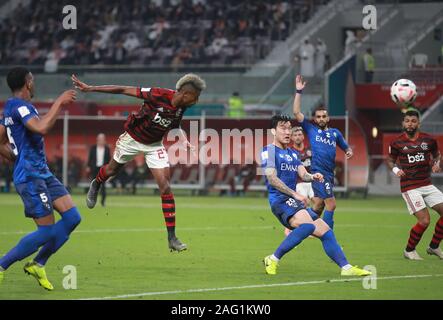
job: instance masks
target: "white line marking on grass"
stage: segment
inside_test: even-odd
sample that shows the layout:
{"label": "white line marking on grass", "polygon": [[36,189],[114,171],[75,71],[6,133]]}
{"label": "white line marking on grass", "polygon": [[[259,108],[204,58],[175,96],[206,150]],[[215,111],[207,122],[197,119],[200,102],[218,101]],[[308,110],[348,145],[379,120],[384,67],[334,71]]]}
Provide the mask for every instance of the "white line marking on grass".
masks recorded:
{"label": "white line marking on grass", "polygon": [[[264,288],[283,287],[296,286],[309,285],[333,283],[352,282],[361,281],[365,278],[361,277],[359,278],[337,279],[306,281],[285,283],[267,284],[262,284],[241,286],[237,286],[214,288],[189,289],[185,290],[162,291],[154,292],[149,292],[111,296],[102,297],[82,298],[77,300],[100,300],[121,299],[136,298],[140,297],[153,296],[177,294],[197,293],[222,291],[237,290],[251,289]],[[436,277],[442,277],[443,274],[436,274],[434,275],[412,275],[394,276],[378,277],[377,280],[409,279]]]}
{"label": "white line marking on grass", "polygon": [[[78,234],[111,233],[154,232],[164,232],[165,228],[109,228],[107,229],[95,229],[75,230],[74,233]],[[241,226],[219,227],[181,227],[180,230],[183,231],[212,231],[235,230],[257,230],[278,229],[278,227],[271,225],[266,226]],[[336,226],[337,229],[344,228],[360,228],[395,229],[399,228],[404,229],[404,226],[394,225],[384,225],[380,226],[376,225],[352,224],[341,224]],[[16,231],[0,231],[0,236],[16,235],[20,235],[29,233],[35,230],[22,231],[24,230],[18,230]]]}
{"label": "white line marking on grass", "polygon": [[[212,204],[196,204],[183,202],[179,201],[176,208],[199,209],[222,210],[227,211],[236,210],[253,211],[261,210],[266,211],[270,211],[269,205],[267,201],[261,205],[252,205],[237,203],[239,204],[233,203],[228,204],[224,201],[220,201],[220,206]],[[397,208],[393,207],[389,208],[385,207],[372,207],[368,208],[356,207],[340,207],[340,204],[335,212],[347,212],[358,213],[362,212],[367,213],[390,213],[406,214],[406,207]],[[108,205],[106,209],[108,212],[112,212],[112,208],[131,208],[152,209],[156,209],[160,210],[160,206],[157,202],[153,203],[131,202],[118,202],[108,201]],[[22,205],[21,201],[19,199],[11,201],[10,200],[4,201],[0,201],[0,204],[5,205]],[[132,212],[130,211],[124,213],[125,215]],[[138,214],[140,212],[134,212]],[[203,213],[207,215],[207,212]]]}

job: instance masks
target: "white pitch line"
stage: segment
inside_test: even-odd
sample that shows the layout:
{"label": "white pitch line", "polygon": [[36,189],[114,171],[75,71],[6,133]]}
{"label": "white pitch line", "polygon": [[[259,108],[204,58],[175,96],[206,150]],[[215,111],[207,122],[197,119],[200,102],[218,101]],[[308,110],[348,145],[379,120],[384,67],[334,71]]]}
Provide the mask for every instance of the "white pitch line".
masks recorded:
{"label": "white pitch line", "polygon": [[[261,205],[235,204],[227,204],[224,202],[218,207],[213,204],[200,204],[182,203],[178,202],[177,208],[198,209],[225,210],[236,210],[255,211],[257,210],[270,211],[268,203]],[[397,213],[406,214],[406,207],[397,208],[375,207],[361,209],[361,207],[338,207],[337,212],[351,212],[360,213],[358,212],[377,213],[381,212],[386,213]],[[155,209],[160,209],[160,203],[141,203],[133,202],[129,203],[123,202],[115,202],[109,201],[106,210],[112,211],[112,207],[121,208],[132,208]],[[0,201],[0,204],[5,205],[22,205],[22,201],[9,201]],[[94,213],[94,211],[87,210],[81,211],[85,213],[88,212]],[[125,215],[132,212],[125,212]]]}
{"label": "white pitch line", "polygon": [[[143,232],[162,232],[166,229],[162,228],[111,228],[109,229],[95,229],[75,230],[74,233],[77,234],[112,233],[120,233]],[[230,230],[260,230],[273,229],[277,227],[270,225],[267,226],[243,226],[221,227],[181,227],[180,230],[183,231],[207,231]],[[341,224],[335,227],[338,228],[376,228],[391,229],[404,228],[403,226],[395,225],[382,225],[384,226],[357,224]],[[26,234],[35,230],[22,231],[24,230],[18,230],[16,231],[0,231],[0,236],[17,235]]]}
{"label": "white pitch line", "polygon": [[[361,278],[338,279],[308,281],[284,283],[268,284],[262,284],[241,286],[237,286],[214,288],[186,289],[188,290],[161,291],[155,292],[149,292],[111,296],[102,297],[82,298],[76,300],[100,300],[121,299],[136,298],[140,297],[164,295],[195,293],[210,292],[223,291],[236,290],[253,289],[262,288],[283,287],[296,286],[309,285],[333,283],[352,282],[361,281],[365,278]],[[396,276],[378,277],[377,280],[409,279],[436,277],[442,277],[443,274],[436,274],[434,275],[410,275]]]}

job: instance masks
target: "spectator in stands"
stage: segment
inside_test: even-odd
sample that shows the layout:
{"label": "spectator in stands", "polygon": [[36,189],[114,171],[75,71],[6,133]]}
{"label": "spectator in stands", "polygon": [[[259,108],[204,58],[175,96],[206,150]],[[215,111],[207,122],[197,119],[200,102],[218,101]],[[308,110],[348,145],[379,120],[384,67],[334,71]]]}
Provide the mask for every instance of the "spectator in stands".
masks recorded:
{"label": "spectator in stands", "polygon": [[358,41],[353,30],[347,30],[346,33],[345,48],[344,55],[346,56],[354,54],[356,50],[356,46]]}
{"label": "spectator in stands", "polygon": [[428,57],[426,54],[420,53],[416,53],[411,56],[411,59],[409,63],[409,67],[412,68],[426,68]]}
{"label": "spectator in stands", "polygon": [[234,92],[230,98],[229,99],[229,108],[228,113],[229,117],[234,118],[240,118],[245,116],[244,105],[243,100],[240,96],[239,92]]}
{"label": "spectator in stands", "polygon": [[314,62],[315,48],[310,42],[308,38],[305,38],[304,42],[300,47],[299,51],[300,67],[300,72],[303,77],[313,77],[315,74]]}
{"label": "spectator in stands", "polygon": [[365,82],[368,83],[372,83],[373,79],[374,72],[375,68],[375,60],[372,54],[372,49],[370,48],[369,47],[366,51],[366,52],[363,57],[364,66],[365,76]]}
{"label": "spectator in stands", "polygon": [[[109,145],[108,147],[106,143],[106,138],[105,134],[101,133],[97,135],[96,144],[90,148],[88,160],[88,165],[86,170],[90,177],[95,177],[102,166],[110,161],[111,158]],[[101,189],[101,205],[105,206],[106,193],[106,189],[105,184],[102,184]]]}
{"label": "spectator in stands", "polygon": [[13,164],[9,163],[5,162],[7,161],[1,162],[0,160],[0,165],[2,169],[1,172],[0,177],[2,177],[4,179],[5,183],[5,185],[3,189],[3,192],[8,193],[10,192],[10,190],[13,174]]}
{"label": "spectator in stands", "polygon": [[[242,166],[237,176],[233,177],[229,182],[230,186],[230,192],[231,196],[236,196],[245,195],[245,194],[248,190],[250,184],[256,176],[257,172],[256,171],[257,165],[255,161],[251,164],[246,164]],[[236,185],[238,184],[241,183],[243,188],[242,190],[238,190],[236,189]]]}
{"label": "spectator in stands", "polygon": [[[440,66],[443,65],[443,42],[440,49],[440,54],[438,58],[438,62]],[[1,58],[0,60],[1,62]]]}
{"label": "spectator in stands", "polygon": [[316,75],[320,77],[323,77],[324,72],[325,68],[325,64],[327,51],[327,47],[323,40],[319,38],[318,37],[315,49],[316,53],[315,54],[315,63]]}

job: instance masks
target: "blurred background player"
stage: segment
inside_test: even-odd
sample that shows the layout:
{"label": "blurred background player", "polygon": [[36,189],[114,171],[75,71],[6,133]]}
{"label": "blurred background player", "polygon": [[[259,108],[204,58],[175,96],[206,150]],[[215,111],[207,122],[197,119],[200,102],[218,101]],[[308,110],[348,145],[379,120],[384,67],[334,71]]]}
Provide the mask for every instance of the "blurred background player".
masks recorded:
{"label": "blurred background player", "polygon": [[420,120],[418,111],[409,110],[405,113],[402,125],[404,132],[391,142],[389,149],[389,153],[388,166],[400,179],[401,192],[410,214],[417,218],[417,224],[411,229],[408,243],[404,252],[404,257],[411,260],[423,260],[415,250],[422,236],[428,227],[430,222],[430,216],[427,206],[433,209],[441,216],[436,224],[434,234],[427,250],[428,254],[437,256],[443,260],[443,254],[439,246],[443,238],[443,193],[432,184],[431,179],[431,171],[436,173],[441,171],[440,163],[441,155],[438,148],[437,142],[434,138],[427,134],[420,132]]}
{"label": "blurred background player", "polygon": [[319,173],[310,174],[305,169],[293,149],[289,148],[291,131],[291,119],[286,116],[273,116],[271,124],[271,130],[274,137],[273,143],[264,147],[261,155],[262,167],[265,171],[267,188],[269,193],[269,202],[272,211],[282,225],[289,229],[293,230],[283,241],[273,254],[264,258],[265,270],[267,274],[275,275],[281,258],[311,234],[319,238],[327,255],[341,268],[341,276],[364,276],[372,274],[365,270],[350,265],[336,240],[334,233],[324,221],[306,209],[307,198],[295,191],[297,175],[305,181],[323,181],[323,175]]}
{"label": "blurred background player", "polygon": [[[37,110],[30,102],[34,95],[34,81],[33,76],[26,68],[16,67],[7,74],[7,82],[13,95],[6,103],[0,127],[0,141],[2,145],[0,152],[2,156],[10,160],[15,160],[15,166],[13,176],[14,185],[24,204],[25,216],[33,219],[37,226],[37,230],[23,237],[16,246],[0,259],[0,283],[5,271],[14,263],[28,257],[42,247],[36,257],[25,265],[24,269],[25,273],[34,276],[42,287],[48,290],[54,290],[52,285],[47,278],[44,266],[49,258],[68,240],[71,233],[81,221],[80,215],[64,185],[50,172],[46,160],[43,136],[47,134],[53,126],[62,107],[74,101],[76,97],[75,90],[68,90],[58,97],[45,116],[40,117]],[[56,224],[54,219],[53,208],[62,216]]]}
{"label": "blurred background player", "polygon": [[[110,148],[106,143],[106,137],[104,133],[97,134],[96,144],[91,147],[89,151],[87,171],[93,180],[99,172],[100,168],[111,160],[110,152]],[[102,183],[100,191],[101,191],[101,205],[105,207],[106,193],[106,183]]]}
{"label": "blurred background player", "polygon": [[333,192],[334,184],[334,175],[336,152],[337,145],[345,152],[347,160],[353,156],[352,149],[349,147],[342,134],[337,128],[328,128],[329,120],[328,111],[323,107],[315,109],[313,115],[313,123],[306,119],[301,110],[301,98],[302,92],[306,84],[301,76],[297,74],[296,79],[296,94],[294,100],[293,109],[294,115],[308,136],[312,152],[312,163],[311,170],[315,172],[319,172],[323,174],[324,178],[324,182],[313,181],[312,186],[314,193],[314,209],[320,216],[325,206],[324,220],[332,230],[334,225],[333,215],[336,208],[336,200]]}
{"label": "blurred background player", "polygon": [[[187,249],[187,245],[183,243],[175,236],[175,201],[170,186],[170,167],[167,152],[163,145],[163,138],[171,129],[179,128],[183,115],[187,108],[197,103],[201,92],[206,88],[206,84],[199,76],[192,74],[187,74],[176,82],[176,90],[157,88],[146,88],[108,85],[102,86],[91,86],[81,81],[74,75],[72,77],[73,83],[76,88],[84,92],[96,92],[116,94],[122,94],[143,99],[144,103],[137,114],[130,114],[124,126],[125,132],[118,139],[113,157],[109,163],[101,167],[95,179],[91,182],[86,201],[89,208],[93,208],[96,204],[98,191],[101,185],[111,177],[117,175],[124,165],[140,153],[144,154],[146,162],[158,186],[162,201],[162,208],[168,233],[169,248],[179,252]],[[189,149],[193,148],[181,130],[184,143]]]}
{"label": "blurred background player", "polygon": [[[298,152],[300,160],[308,173],[310,173],[311,161],[312,153],[310,149],[304,142],[304,138],[303,128],[299,127],[292,128],[291,140],[293,144],[292,147],[294,149]],[[296,191],[308,199],[308,204],[311,205],[310,203],[314,196],[311,182],[304,182],[298,175],[297,180]],[[287,228],[285,228],[285,235],[288,235],[291,231]]]}

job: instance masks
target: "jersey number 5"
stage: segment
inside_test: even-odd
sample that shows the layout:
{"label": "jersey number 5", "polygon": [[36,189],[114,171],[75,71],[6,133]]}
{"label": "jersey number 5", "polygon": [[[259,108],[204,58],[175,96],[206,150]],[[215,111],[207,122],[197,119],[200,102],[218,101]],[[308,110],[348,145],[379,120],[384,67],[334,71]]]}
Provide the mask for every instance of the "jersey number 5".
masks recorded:
{"label": "jersey number 5", "polygon": [[14,139],[13,139],[11,131],[9,127],[6,127],[7,134],[8,138],[9,141],[13,152],[16,157],[18,154],[18,152]]}

